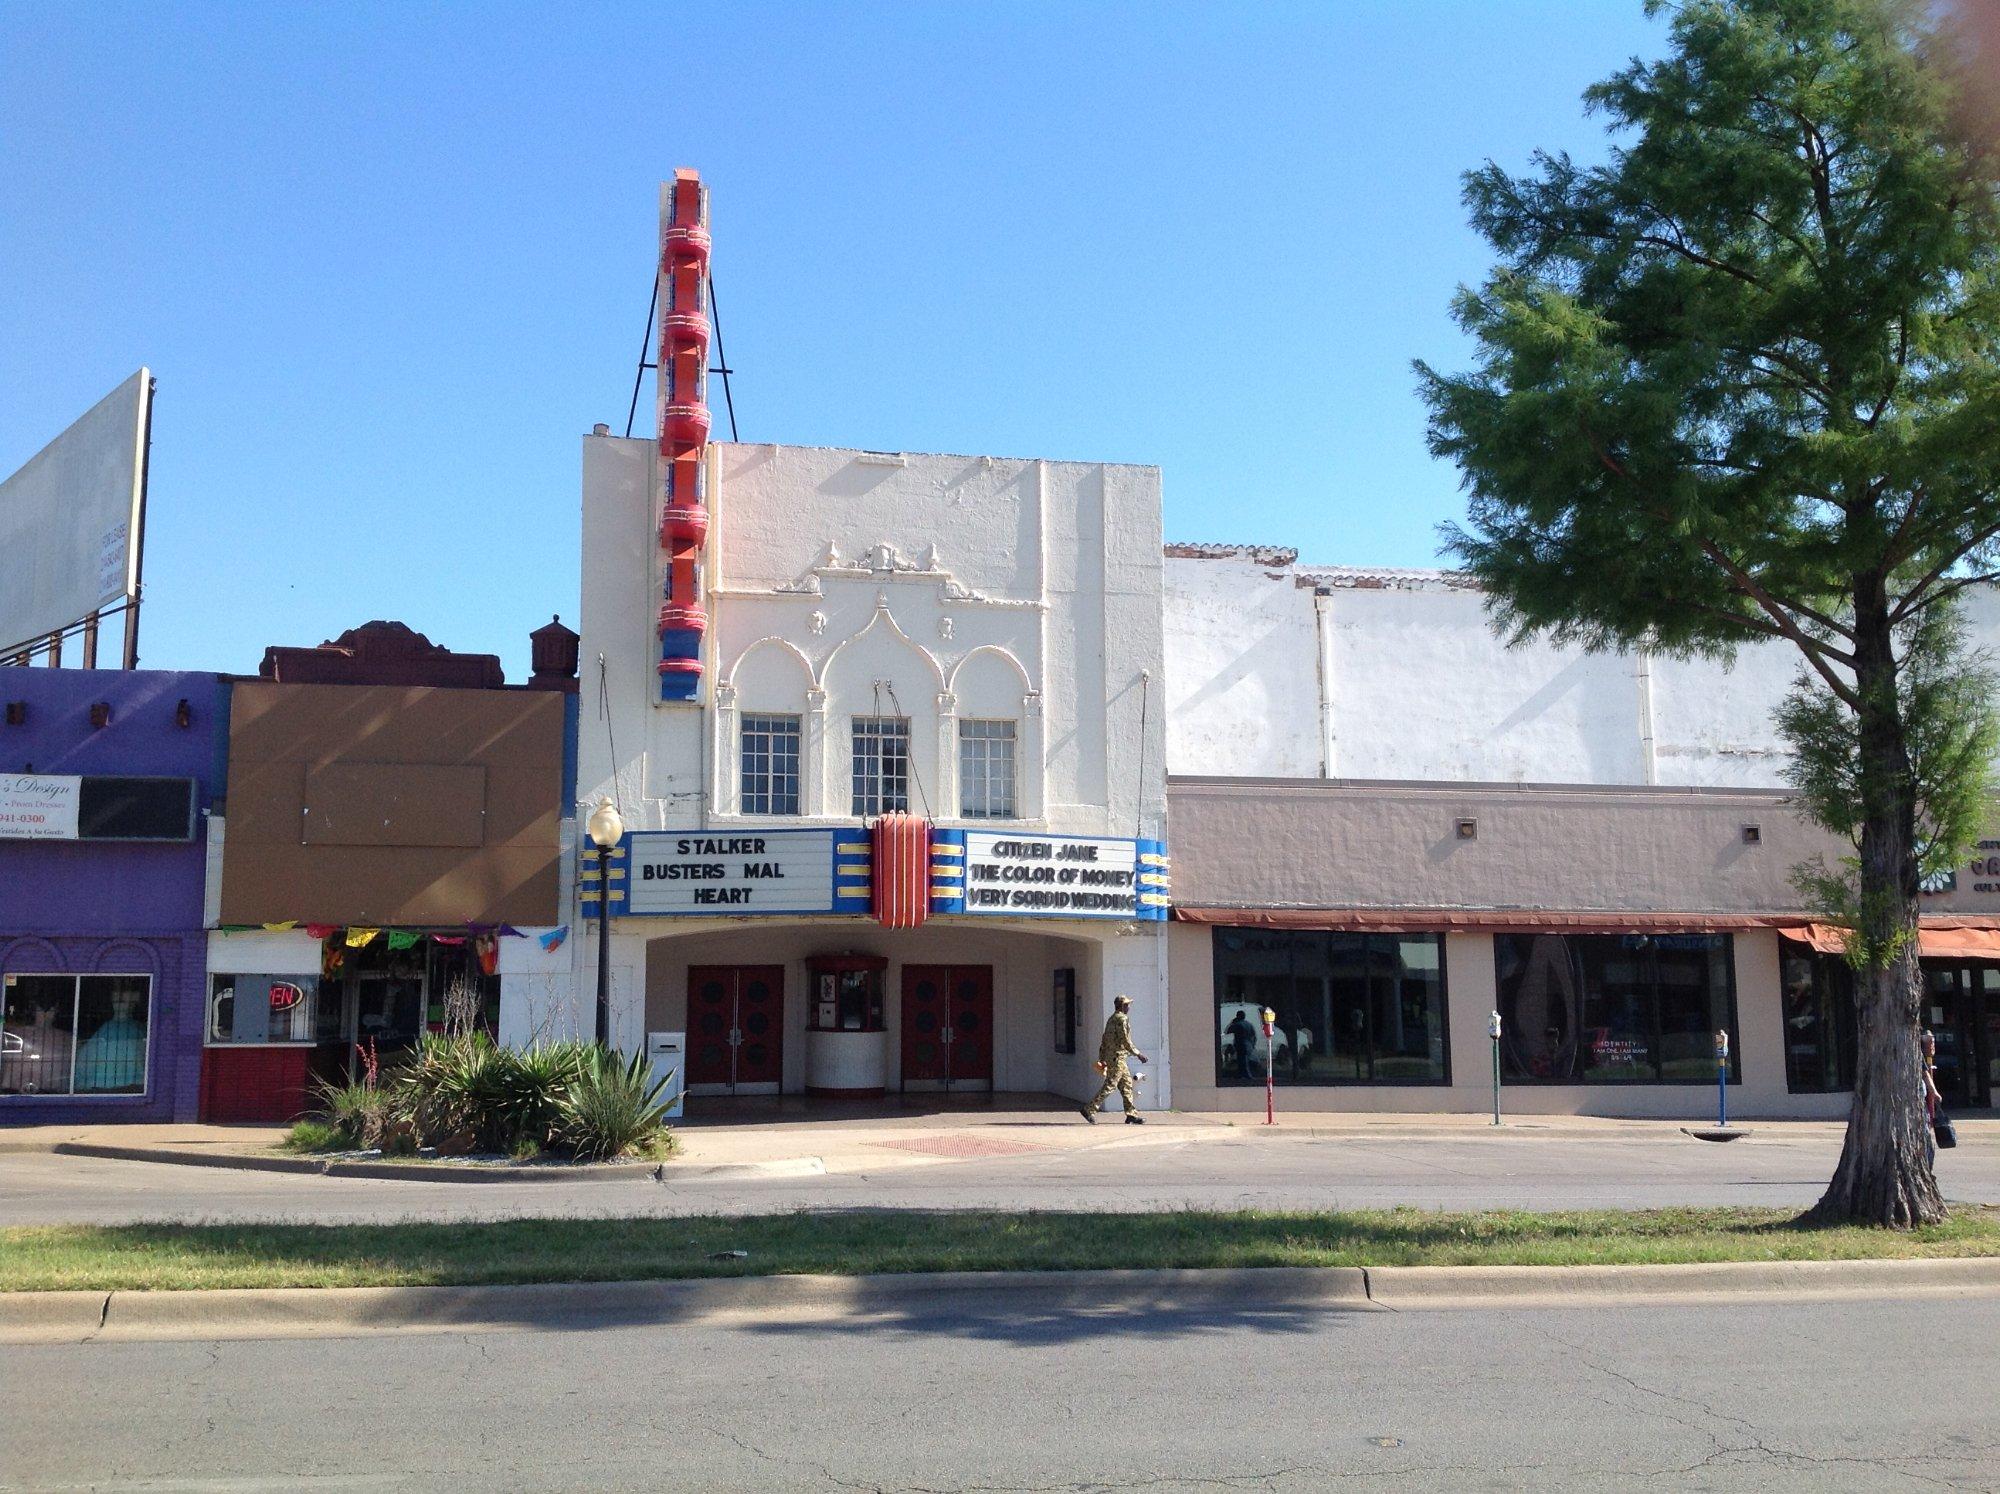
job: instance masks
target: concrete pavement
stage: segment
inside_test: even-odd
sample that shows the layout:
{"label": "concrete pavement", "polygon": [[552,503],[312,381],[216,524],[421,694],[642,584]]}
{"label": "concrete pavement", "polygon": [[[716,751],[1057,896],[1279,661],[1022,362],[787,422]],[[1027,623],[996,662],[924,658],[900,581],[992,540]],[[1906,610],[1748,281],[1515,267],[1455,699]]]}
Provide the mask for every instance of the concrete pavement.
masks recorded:
{"label": "concrete pavement", "polygon": [[923,1296],[852,1321],[732,1321],[324,1340],[10,1346],[0,1384],[0,1488],[42,1490],[354,1486],[396,1489],[1013,1489],[1376,1488],[1456,1491],[1524,1487],[1626,1488],[1666,1483],[1711,1489],[1990,1488],[2000,1483],[2000,1440],[1988,1391],[2000,1375],[2000,1299],[1764,1303],[1413,1313],[1341,1311],[1253,1300],[1136,1309],[974,1294]]}
{"label": "concrete pavement", "polygon": [[[462,1185],[242,1172],[12,1151],[0,1153],[0,1224],[174,1220],[306,1220],[321,1222],[765,1212],[801,1208],[1310,1209],[1394,1206],[1559,1209],[1751,1204],[1804,1208],[1818,1198],[1838,1156],[1842,1127],[1825,1123],[1760,1123],[1748,1138],[1723,1146],[1694,1141],[1670,1123],[1536,1119],[1496,1129],[1474,1117],[1319,1117],[1271,1129],[1201,1116],[1157,1115],[1145,1127],[1087,1126],[1072,1114],[1042,1110],[986,1110],[951,1114],[687,1128],[685,1157],[667,1166],[663,1181]],[[2000,1204],[2000,1120],[1961,1121],[1961,1146],[1938,1162],[1946,1194],[1960,1202]]]}

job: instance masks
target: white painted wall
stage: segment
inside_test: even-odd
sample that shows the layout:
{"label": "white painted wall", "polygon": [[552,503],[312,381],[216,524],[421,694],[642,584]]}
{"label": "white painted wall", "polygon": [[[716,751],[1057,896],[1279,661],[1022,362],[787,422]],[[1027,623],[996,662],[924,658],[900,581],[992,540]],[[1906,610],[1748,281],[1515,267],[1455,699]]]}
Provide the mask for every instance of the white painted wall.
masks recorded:
{"label": "white painted wall", "polygon": [[1488,628],[1481,594],[1424,580],[1373,588],[1330,586],[1322,604],[1329,635],[1334,758],[1331,776],[1376,779],[1426,778],[1470,782],[1641,782],[1636,686],[1631,661],[1613,656],[1588,656],[1533,643],[1509,650]]}
{"label": "white painted wall", "polygon": [[[1163,823],[1167,704],[1162,676],[1160,485],[1156,468],[725,443],[712,448],[704,590],[709,616],[706,683],[698,703],[659,703],[656,670],[660,578],[653,442],[589,436],[584,442],[583,703],[578,761],[581,797],[610,792],[616,739],[618,798],[634,829],[745,823],[738,814],[736,723],[744,712],[783,712],[804,718],[804,821],[849,821],[851,719],[875,713],[908,717],[922,809],[946,824],[958,819],[956,723],[966,717],[1017,721],[1020,823],[1063,833],[1157,835]],[[598,655],[603,654],[610,721],[598,708]]]}
{"label": "white painted wall", "polygon": [[515,1046],[590,1037],[594,1031],[594,1008],[588,999],[578,1001],[578,992],[594,1000],[594,963],[583,971],[580,963],[586,947],[595,958],[593,931],[572,922],[566,940],[553,951],[543,949],[539,937],[550,931],[540,927],[522,930],[526,937],[499,940],[497,970],[501,985],[500,1040]]}
{"label": "white painted wall", "polygon": [[1210,561],[1167,559],[1167,752],[1171,771],[1277,777],[1321,776],[1317,642],[1312,593],[1298,589],[1283,558],[1235,550]]}
{"label": "white painted wall", "polygon": [[[1182,775],[1771,788],[1782,786],[1784,754],[1771,714],[1798,674],[1796,652],[1779,641],[1743,648],[1731,662],[1587,653],[1537,642],[1511,648],[1492,630],[1481,593],[1447,572],[1299,567],[1289,551],[1244,547],[1171,545],[1164,572],[1169,770]],[[1967,598],[1966,625],[1976,646],[2000,647],[2000,596],[1985,588]]]}
{"label": "white painted wall", "polygon": [[302,930],[239,930],[210,932],[208,942],[208,969],[211,974],[318,975],[321,967],[322,942]]}

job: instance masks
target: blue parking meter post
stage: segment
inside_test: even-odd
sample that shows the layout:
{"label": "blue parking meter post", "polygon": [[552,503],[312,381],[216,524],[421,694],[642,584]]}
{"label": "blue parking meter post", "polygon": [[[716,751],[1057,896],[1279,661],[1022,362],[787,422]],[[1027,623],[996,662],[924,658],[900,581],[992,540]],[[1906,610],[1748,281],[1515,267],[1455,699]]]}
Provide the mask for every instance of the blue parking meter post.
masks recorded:
{"label": "blue parking meter post", "polygon": [[1492,1049],[1493,1102],[1493,1125],[1501,1125],[1500,1102],[1501,1072],[1500,1059],[1500,1041],[1502,1030],[1502,1020],[1498,1010],[1490,1012],[1488,1028]]}
{"label": "blue parking meter post", "polygon": [[1718,1089],[1718,1128],[1727,1129],[1727,1087],[1729,1048],[1729,1036],[1726,1030],[1719,1029],[1714,1036],[1714,1048],[1717,1065]]}

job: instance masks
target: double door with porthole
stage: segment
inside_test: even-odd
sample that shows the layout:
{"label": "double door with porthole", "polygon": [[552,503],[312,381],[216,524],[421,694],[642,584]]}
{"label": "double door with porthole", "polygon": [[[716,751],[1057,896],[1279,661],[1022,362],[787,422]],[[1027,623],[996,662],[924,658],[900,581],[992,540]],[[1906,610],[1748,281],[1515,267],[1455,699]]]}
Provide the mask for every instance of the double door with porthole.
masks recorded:
{"label": "double door with porthole", "polygon": [[904,1091],[991,1090],[993,1077],[993,972],[991,966],[905,965],[901,974],[901,1076]]}
{"label": "double door with porthole", "polygon": [[718,1093],[778,1094],[782,1075],[783,1001],[783,966],[760,966],[695,966],[688,969],[688,1083],[690,1090]]}

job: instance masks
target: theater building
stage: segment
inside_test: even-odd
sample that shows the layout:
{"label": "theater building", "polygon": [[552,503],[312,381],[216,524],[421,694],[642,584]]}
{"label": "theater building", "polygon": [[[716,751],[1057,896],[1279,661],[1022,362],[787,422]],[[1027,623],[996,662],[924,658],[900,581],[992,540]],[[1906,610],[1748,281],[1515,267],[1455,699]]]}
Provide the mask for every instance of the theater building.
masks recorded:
{"label": "theater building", "polygon": [[[1285,549],[1172,545],[1165,569],[1170,820],[1176,849],[1170,1014],[1177,1103],[1186,1108],[1259,1108],[1270,1070],[1290,1110],[1481,1110],[1492,1103],[1491,1012],[1500,1013],[1503,1104],[1511,1111],[1696,1118],[1715,1109],[1714,1032],[1728,1031],[1732,1114],[1839,1118],[1849,1104],[1855,1040],[1850,990],[1836,932],[1817,924],[1791,884],[1795,865],[1844,851],[1787,807],[1783,749],[1770,719],[1796,668],[1786,648],[1747,648],[1734,665],[1501,644],[1488,626],[1483,595],[1452,573],[1301,567]],[[1984,1108],[2000,1093],[2000,854],[1996,844],[1924,900],[1925,1021],[1938,1033],[1940,1082],[1954,1105]],[[2000,636],[2000,608],[1984,593],[1968,609],[1978,637]],[[1268,1004],[1279,1016],[1268,1044],[1254,1018]]]}
{"label": "theater building", "polygon": [[[577,1003],[591,1002],[599,889],[609,886],[615,1041],[684,1040],[691,1115],[748,1095],[880,1097],[1092,1092],[1095,1040],[1117,992],[1135,997],[1137,1031],[1159,1061],[1146,1079],[1149,1104],[1170,1095],[1163,1033],[1167,894],[1159,476],[1155,468],[708,441],[705,190],[686,172],[663,191],[659,437],[584,437],[580,815],[601,796],[615,800],[627,831],[605,870],[587,848],[580,887]],[[526,1005],[505,1014],[510,1035],[548,1025],[548,1013]]]}

